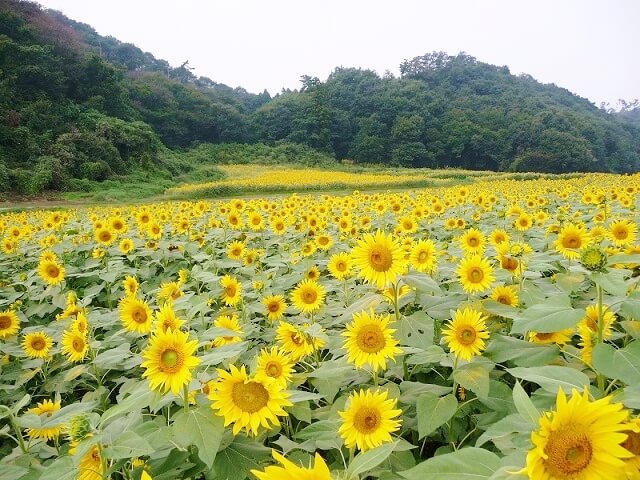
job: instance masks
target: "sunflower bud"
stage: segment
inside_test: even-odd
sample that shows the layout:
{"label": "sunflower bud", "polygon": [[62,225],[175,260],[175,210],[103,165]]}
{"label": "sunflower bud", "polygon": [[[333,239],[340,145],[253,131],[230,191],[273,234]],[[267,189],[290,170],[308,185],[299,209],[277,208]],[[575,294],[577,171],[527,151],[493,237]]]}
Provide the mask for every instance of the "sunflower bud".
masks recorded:
{"label": "sunflower bud", "polygon": [[607,253],[598,246],[594,245],[589,247],[584,250],[581,256],[580,260],[583,267],[592,272],[601,271],[605,270],[607,263],[608,258]]}
{"label": "sunflower bud", "polygon": [[85,415],[77,415],[71,419],[68,428],[68,435],[70,439],[74,442],[79,442],[89,436],[91,432],[91,428],[88,417]]}

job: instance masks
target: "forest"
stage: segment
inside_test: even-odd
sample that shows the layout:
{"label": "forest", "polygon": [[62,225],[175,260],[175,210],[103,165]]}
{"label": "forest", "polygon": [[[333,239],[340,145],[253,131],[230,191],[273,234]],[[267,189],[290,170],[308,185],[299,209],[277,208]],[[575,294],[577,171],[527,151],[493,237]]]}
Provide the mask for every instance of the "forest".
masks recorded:
{"label": "forest", "polygon": [[640,107],[632,101],[620,112],[605,110],[557,85],[540,83],[527,74],[513,75],[506,66],[492,66],[464,53],[433,52],[401,62],[399,77],[358,68],[336,67],[325,81],[303,74],[299,90],[283,90],[272,97],[267,91],[255,94],[195,75],[187,60],[177,68],[130,44],[98,34],[91,26],[71,20],[59,12],[43,9],[36,3],[18,0],[0,0],[0,191],[34,195],[46,190],[78,190],[85,182],[101,182],[141,170],[174,174],[191,167],[183,157],[200,144],[296,144],[339,161],[359,164],[524,172],[636,172],[640,164]]}

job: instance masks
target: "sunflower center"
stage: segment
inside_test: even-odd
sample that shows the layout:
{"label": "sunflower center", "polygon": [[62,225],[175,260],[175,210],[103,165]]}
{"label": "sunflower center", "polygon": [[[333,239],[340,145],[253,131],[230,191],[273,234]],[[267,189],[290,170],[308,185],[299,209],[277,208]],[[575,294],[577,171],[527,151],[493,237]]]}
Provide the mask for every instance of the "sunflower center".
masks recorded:
{"label": "sunflower center", "polygon": [[35,337],[31,342],[31,348],[34,350],[39,351],[44,349],[46,345],[46,343],[43,338],[39,337]]}
{"label": "sunflower center", "polygon": [[537,339],[542,340],[548,340],[552,338],[553,334],[554,333],[537,333],[536,336]]}
{"label": "sunflower center", "polygon": [[305,290],[302,294],[302,299],[304,303],[309,304],[314,304],[316,301],[318,296],[316,291],[315,290],[307,289],[309,290]]}
{"label": "sunflower center", "polygon": [[393,260],[391,253],[388,249],[384,248],[377,247],[372,250],[370,256],[370,265],[372,269],[378,272],[386,272],[391,268]]}
{"label": "sunflower center", "polygon": [[386,342],[382,331],[378,325],[366,325],[361,328],[356,337],[358,346],[361,350],[367,353],[377,353],[385,347]]}
{"label": "sunflower center", "polygon": [[272,361],[268,362],[265,368],[266,373],[270,377],[276,378],[280,377],[282,373],[282,369],[280,364],[276,362]]}
{"label": "sunflower center", "polygon": [[470,247],[477,247],[479,244],[479,239],[478,239],[474,237],[470,237],[467,242]]}
{"label": "sunflower center", "polygon": [[304,342],[304,338],[298,333],[294,333],[291,337],[291,342],[298,346],[302,345]]}
{"label": "sunflower center", "polygon": [[623,240],[627,238],[628,236],[628,232],[626,229],[622,228],[618,228],[614,230],[614,236],[619,240]]}
{"label": "sunflower center", "polygon": [[580,247],[581,241],[580,243],[580,238],[574,235],[568,235],[563,239],[562,243],[563,247],[568,248],[576,248]]}
{"label": "sunflower center", "polygon": [[269,312],[274,313],[278,312],[279,310],[279,303],[277,302],[271,302],[270,304],[269,302],[268,308]]}
{"label": "sunflower center", "polygon": [[322,236],[318,238],[318,243],[323,246],[325,246],[329,243],[329,239],[326,237]]}
{"label": "sunflower center", "polygon": [[369,434],[375,431],[381,423],[381,417],[380,412],[376,409],[368,407],[362,407],[355,413],[353,421],[355,429],[364,434]]}
{"label": "sunflower center", "polygon": [[337,262],[336,265],[336,270],[340,272],[345,272],[346,270],[346,263],[342,262]]}
{"label": "sunflower center", "polygon": [[250,381],[246,383],[237,383],[233,386],[232,397],[234,405],[244,412],[253,413],[258,411],[267,405],[269,398],[269,392],[259,383],[254,381]]}
{"label": "sunflower center", "polygon": [[161,355],[161,362],[163,366],[169,369],[173,369],[178,365],[179,361],[179,354],[175,350],[169,349],[164,351]]}
{"label": "sunflower center", "polygon": [[497,297],[497,302],[507,305],[511,305],[511,301],[509,297],[505,295],[501,295]]}
{"label": "sunflower center", "polygon": [[458,331],[457,335],[457,339],[461,344],[465,345],[469,345],[473,344],[476,339],[477,335],[475,329],[469,326],[464,326]]}
{"label": "sunflower center", "polygon": [[229,285],[224,288],[225,295],[228,297],[234,297],[236,294],[236,287],[233,285]]}
{"label": "sunflower center", "polygon": [[60,272],[59,268],[55,265],[51,264],[47,267],[46,271],[48,276],[52,278],[57,278]]}
{"label": "sunflower center", "polygon": [[131,315],[132,318],[135,323],[142,324],[146,323],[147,319],[147,314],[144,309],[140,308],[141,307],[136,307],[133,311]]}
{"label": "sunflower center", "polygon": [[81,352],[83,351],[85,347],[85,343],[83,339],[79,338],[74,338],[72,342],[72,348],[77,352]]}
{"label": "sunflower center", "polygon": [[467,278],[469,282],[474,283],[479,283],[483,281],[484,275],[482,268],[478,267],[472,267],[468,272],[467,274]]}
{"label": "sunflower center", "polygon": [[592,444],[584,427],[574,424],[569,424],[560,429],[550,433],[547,444],[544,450],[548,457],[545,462],[548,469],[555,478],[573,478],[573,475],[578,473],[585,469],[589,464],[593,456]]}
{"label": "sunflower center", "polygon": [[108,241],[111,239],[111,233],[107,231],[101,232],[100,237],[100,238],[103,242]]}
{"label": "sunflower center", "polygon": [[12,324],[11,318],[7,315],[0,315],[0,330],[8,329]]}
{"label": "sunflower center", "polygon": [[418,254],[418,259],[419,263],[424,263],[428,260],[429,256],[428,252],[422,251]]}
{"label": "sunflower center", "polygon": [[632,432],[626,432],[628,435],[626,440],[620,445],[624,448],[636,456],[640,456],[640,433]]}

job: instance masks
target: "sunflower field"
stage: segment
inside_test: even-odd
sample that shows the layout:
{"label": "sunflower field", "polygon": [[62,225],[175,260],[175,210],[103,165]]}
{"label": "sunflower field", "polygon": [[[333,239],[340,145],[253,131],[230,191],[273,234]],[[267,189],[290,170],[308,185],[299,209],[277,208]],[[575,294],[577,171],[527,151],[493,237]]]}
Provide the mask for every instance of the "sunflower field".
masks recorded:
{"label": "sunflower field", "polygon": [[404,193],[356,191],[349,195],[301,195],[10,213],[0,214],[0,480],[135,479],[385,480],[492,479],[640,479],[640,241],[637,230],[640,177],[593,174],[574,179],[486,180],[465,186],[424,189]]}

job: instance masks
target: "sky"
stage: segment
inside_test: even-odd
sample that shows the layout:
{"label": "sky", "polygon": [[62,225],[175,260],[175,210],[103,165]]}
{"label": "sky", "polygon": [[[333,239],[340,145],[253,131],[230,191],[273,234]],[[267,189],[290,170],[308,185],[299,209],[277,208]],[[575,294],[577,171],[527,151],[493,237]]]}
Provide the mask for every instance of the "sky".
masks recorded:
{"label": "sky", "polygon": [[640,0],[323,0],[319,1],[289,0],[38,0],[43,7],[59,10],[72,19],[89,24],[101,35],[111,35],[124,42],[130,42],[177,67],[188,60],[196,75],[206,76],[217,82],[257,93],[266,89],[273,95],[285,88],[298,89],[301,75],[315,76],[324,81],[336,66],[373,69],[381,75],[387,70],[398,76],[401,61],[435,51],[445,51],[452,56],[463,51],[481,61],[497,65],[507,65],[514,74],[527,73],[543,83],[554,83],[596,103],[609,102],[613,107],[619,98],[630,100],[640,97],[640,29],[637,24],[640,13]]}

